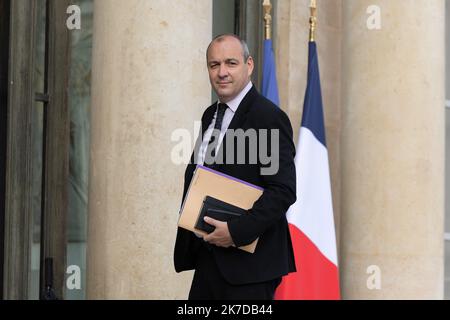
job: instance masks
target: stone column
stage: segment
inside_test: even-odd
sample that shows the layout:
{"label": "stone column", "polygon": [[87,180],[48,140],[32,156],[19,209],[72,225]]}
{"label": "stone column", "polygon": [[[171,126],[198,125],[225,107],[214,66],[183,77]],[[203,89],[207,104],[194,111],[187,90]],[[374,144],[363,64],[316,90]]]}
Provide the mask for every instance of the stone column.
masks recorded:
{"label": "stone column", "polygon": [[94,10],[94,27],[91,128],[91,146],[87,259],[87,296],[91,299],[168,299],[187,298],[192,273],[175,274],[173,263],[173,248],[183,183],[185,165],[175,165],[171,160],[171,151],[175,144],[171,140],[171,133],[178,128],[185,128],[194,135],[194,120],[200,119],[203,109],[210,104],[210,88],[206,71],[205,51],[212,34],[212,2],[208,0],[195,1],[181,0],[172,5],[163,0],[142,1],[134,0],[96,0]]}
{"label": "stone column", "polygon": [[[443,298],[443,224],[444,202],[444,31],[444,0],[405,0],[401,1],[383,0],[344,0],[343,5],[342,133],[341,260],[341,282],[343,297],[350,299],[438,299]],[[376,17],[372,14],[380,9],[380,30],[369,30],[366,24],[377,25]]]}

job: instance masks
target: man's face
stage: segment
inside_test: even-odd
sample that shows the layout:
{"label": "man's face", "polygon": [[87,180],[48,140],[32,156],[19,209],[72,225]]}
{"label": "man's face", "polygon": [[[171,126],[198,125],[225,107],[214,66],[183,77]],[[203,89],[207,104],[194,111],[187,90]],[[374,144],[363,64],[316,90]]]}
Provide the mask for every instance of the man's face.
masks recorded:
{"label": "man's face", "polygon": [[241,44],[238,40],[232,37],[226,37],[220,41],[216,41],[210,46],[207,58],[207,62],[210,81],[221,102],[226,103],[235,98],[245,87],[248,83],[254,67],[253,60],[250,56],[246,63],[244,62],[243,51]]}

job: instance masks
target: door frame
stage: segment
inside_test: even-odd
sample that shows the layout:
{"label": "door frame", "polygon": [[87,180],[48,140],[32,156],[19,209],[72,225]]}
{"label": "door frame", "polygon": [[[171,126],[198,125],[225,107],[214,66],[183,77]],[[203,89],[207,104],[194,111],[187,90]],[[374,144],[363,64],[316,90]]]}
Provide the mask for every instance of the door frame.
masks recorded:
{"label": "door frame", "polygon": [[47,69],[46,73],[48,101],[44,113],[44,132],[43,191],[41,230],[41,252],[40,281],[41,293],[50,279],[46,279],[46,267],[45,262],[48,257],[53,261],[53,276],[52,285],[58,298],[64,298],[65,279],[67,259],[66,254],[67,241],[66,234],[67,227],[69,166],[70,128],[70,115],[68,103],[68,94],[70,65],[70,40],[69,31],[66,26],[67,10],[70,0],[47,0]]}
{"label": "door frame", "polygon": [[9,40],[9,24],[10,0],[0,0],[0,300],[3,299],[3,274],[4,252],[4,239],[5,205],[5,192],[6,170],[6,135],[7,117],[8,73]]}

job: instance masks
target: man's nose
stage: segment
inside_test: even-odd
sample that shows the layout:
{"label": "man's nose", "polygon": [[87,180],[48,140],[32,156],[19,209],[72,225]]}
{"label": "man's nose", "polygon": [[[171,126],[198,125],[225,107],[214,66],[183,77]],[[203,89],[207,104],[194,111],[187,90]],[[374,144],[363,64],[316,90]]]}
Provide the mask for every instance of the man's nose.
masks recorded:
{"label": "man's nose", "polygon": [[219,74],[218,74],[220,78],[224,78],[224,77],[228,76],[228,72],[227,67],[223,64],[221,64],[219,68]]}

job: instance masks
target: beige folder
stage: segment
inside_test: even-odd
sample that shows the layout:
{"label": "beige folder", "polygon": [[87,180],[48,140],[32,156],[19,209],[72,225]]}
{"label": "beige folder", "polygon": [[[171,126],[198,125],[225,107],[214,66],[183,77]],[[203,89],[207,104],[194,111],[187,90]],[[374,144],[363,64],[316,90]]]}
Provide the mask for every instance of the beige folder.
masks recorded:
{"label": "beige folder", "polygon": [[[196,223],[199,216],[202,204],[207,195],[236,206],[247,210],[251,208],[256,200],[264,193],[262,188],[224,174],[203,166],[198,165],[195,171],[184,201],[181,209],[178,226],[201,235],[206,235],[207,233],[201,230],[195,228]],[[248,245],[238,248],[250,253],[254,253],[258,239]]]}

